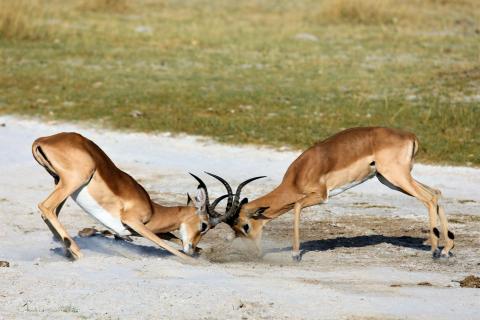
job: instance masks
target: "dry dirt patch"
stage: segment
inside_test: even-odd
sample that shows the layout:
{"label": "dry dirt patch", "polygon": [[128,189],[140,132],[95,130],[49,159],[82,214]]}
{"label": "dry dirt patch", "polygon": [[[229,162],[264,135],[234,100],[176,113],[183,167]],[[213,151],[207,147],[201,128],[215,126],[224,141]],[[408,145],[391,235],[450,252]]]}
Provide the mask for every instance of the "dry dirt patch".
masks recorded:
{"label": "dry dirt patch", "polygon": [[460,286],[462,287],[469,288],[480,288],[480,277],[477,277],[473,275],[469,275],[471,276],[468,276],[460,282]]}
{"label": "dry dirt patch", "polygon": [[[303,260],[300,266],[309,268],[318,265],[325,267],[333,267],[337,264],[354,267],[368,266],[389,266],[418,271],[447,271],[468,272],[477,267],[480,254],[480,218],[468,215],[455,215],[451,228],[456,234],[456,242],[453,251],[455,256],[449,259],[431,261],[427,218],[423,219],[397,218],[377,216],[364,216],[354,215],[315,219],[315,213],[312,221],[304,222],[301,226],[301,248],[303,252]],[[292,223],[290,215],[286,215],[266,225],[263,241],[263,257],[257,256],[253,246],[247,241],[236,240],[230,243],[234,236],[228,227],[220,226],[210,232],[201,244],[208,247],[203,254],[209,261],[217,263],[235,263],[244,262],[273,263],[283,265],[297,265],[290,260],[292,233]]]}

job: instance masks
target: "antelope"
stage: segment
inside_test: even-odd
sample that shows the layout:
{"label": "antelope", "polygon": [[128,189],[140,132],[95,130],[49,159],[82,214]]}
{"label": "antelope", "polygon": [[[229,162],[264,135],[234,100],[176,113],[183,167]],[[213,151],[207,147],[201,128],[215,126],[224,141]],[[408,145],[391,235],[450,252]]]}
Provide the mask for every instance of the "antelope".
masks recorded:
{"label": "antelope", "polygon": [[[419,146],[416,136],[412,133],[396,129],[380,127],[359,127],[345,130],[315,144],[300,155],[288,168],[280,185],[267,194],[249,202],[246,198],[239,202],[240,194],[235,195],[235,203],[228,207],[222,220],[231,226],[237,235],[253,240],[259,251],[263,226],[271,220],[293,209],[294,213],[292,257],[296,262],[301,260],[299,232],[301,209],[327,202],[329,197],[335,196],[376,176],[380,182],[388,187],[414,197],[420,201],[427,207],[429,216],[431,249],[434,258],[449,257],[454,244],[454,234],[448,230],[448,223],[443,207],[438,204],[441,192],[415,180],[411,175],[415,156]],[[439,231],[437,227],[437,215],[440,219],[440,225],[445,244],[441,251],[438,247]],[[226,186],[230,196],[231,188]],[[228,184],[222,179],[224,184]]]}
{"label": "antelope", "polygon": [[[92,141],[77,133],[60,133],[36,139],[32,145],[33,158],[54,178],[55,187],[52,193],[38,205],[42,218],[57,240],[61,241],[66,250],[66,254],[75,260],[81,258],[82,254],[78,246],[57,218],[67,198],[71,197],[83,210],[92,216],[120,238],[127,239],[131,235],[144,237],[181,259],[193,262],[192,258],[185,254],[192,255],[197,249],[197,245],[201,238],[210,228],[210,213],[214,222],[220,215],[214,208],[225,196],[220,197],[210,204],[206,187],[204,184],[198,186],[196,195],[193,200],[188,194],[188,201],[186,206],[165,207],[152,201],[143,187],[132,177],[118,168],[106,154]],[[184,253],[178,251],[163,240],[172,240],[182,245]],[[180,240],[170,232],[179,229],[181,236]],[[200,179],[192,174],[195,179]]]}

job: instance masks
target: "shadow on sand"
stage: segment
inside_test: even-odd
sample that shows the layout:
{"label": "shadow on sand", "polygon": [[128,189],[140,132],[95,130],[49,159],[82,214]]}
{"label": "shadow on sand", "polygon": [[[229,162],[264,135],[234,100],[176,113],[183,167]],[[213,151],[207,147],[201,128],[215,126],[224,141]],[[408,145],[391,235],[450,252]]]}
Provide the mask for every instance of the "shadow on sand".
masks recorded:
{"label": "shadow on sand", "polygon": [[[173,255],[160,247],[151,246],[140,244],[135,242],[136,237],[133,237],[134,241],[130,242],[100,235],[97,235],[83,238],[78,236],[74,237],[75,242],[79,245],[81,251],[83,251],[85,255],[120,256],[130,259],[134,259],[144,257],[173,257]],[[65,249],[61,246],[50,250],[59,255],[65,256]]]}
{"label": "shadow on sand", "polygon": [[[371,235],[363,235],[365,236],[344,237],[340,237],[329,239],[312,240],[303,242],[301,244],[301,255],[311,251],[322,251],[333,250],[340,247],[349,248],[354,248],[370,246],[385,243],[392,244],[392,245],[426,251],[430,250],[430,246],[424,245],[423,243],[426,239],[417,237],[403,236],[395,237],[397,236]],[[266,253],[271,253],[289,251],[293,249],[290,246],[276,249],[266,250]]]}

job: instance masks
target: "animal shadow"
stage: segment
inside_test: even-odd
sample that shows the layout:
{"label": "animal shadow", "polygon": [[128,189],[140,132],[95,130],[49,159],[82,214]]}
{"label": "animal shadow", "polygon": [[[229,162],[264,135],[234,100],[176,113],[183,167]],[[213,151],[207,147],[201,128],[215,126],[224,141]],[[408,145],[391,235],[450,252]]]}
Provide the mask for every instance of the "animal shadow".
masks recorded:
{"label": "animal shadow", "polygon": [[[88,256],[89,254],[105,256],[120,256],[131,259],[146,257],[169,257],[174,255],[158,247],[145,245],[137,243],[114,239],[114,238],[101,235],[95,235],[90,237],[74,237],[75,242],[79,245],[80,249]],[[65,251],[62,246],[50,250],[59,255],[65,256]]]}
{"label": "animal shadow", "polygon": [[[333,250],[340,247],[349,248],[356,248],[377,245],[382,243],[386,243],[397,246],[402,247],[425,251],[430,250],[430,246],[425,245],[422,243],[426,240],[423,238],[407,236],[395,236],[373,235],[362,235],[364,236],[344,237],[338,237],[330,239],[323,239],[306,241],[301,244],[301,255],[311,251],[322,251]],[[288,251],[292,249],[292,247],[283,247],[285,248],[274,249],[268,252],[277,252]]]}

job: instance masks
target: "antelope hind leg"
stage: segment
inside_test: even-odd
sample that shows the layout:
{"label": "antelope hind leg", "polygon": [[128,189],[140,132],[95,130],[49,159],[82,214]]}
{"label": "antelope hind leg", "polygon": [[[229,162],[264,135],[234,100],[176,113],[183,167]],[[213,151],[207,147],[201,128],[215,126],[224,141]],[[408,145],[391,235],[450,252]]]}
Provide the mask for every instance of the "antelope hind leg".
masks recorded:
{"label": "antelope hind leg", "polygon": [[80,251],[80,249],[74,240],[70,236],[64,227],[59,221],[57,215],[57,210],[63,203],[77,188],[77,186],[69,186],[63,185],[61,182],[56,185],[55,190],[49,195],[45,201],[41,202],[38,206],[41,212],[41,217],[47,225],[56,238],[62,242],[66,250],[67,254],[71,256],[75,260],[80,258],[84,255]]}

